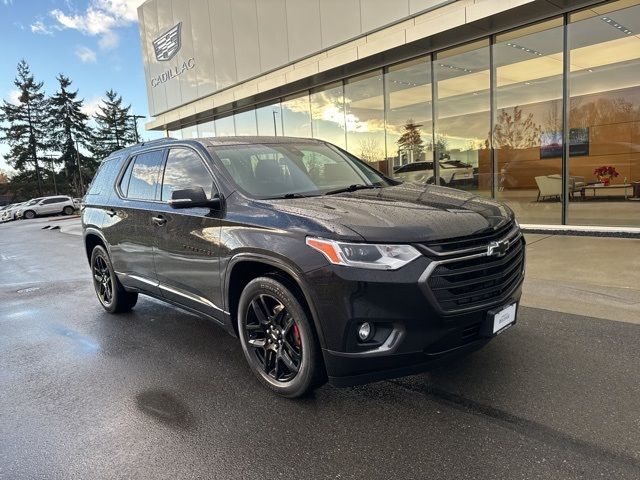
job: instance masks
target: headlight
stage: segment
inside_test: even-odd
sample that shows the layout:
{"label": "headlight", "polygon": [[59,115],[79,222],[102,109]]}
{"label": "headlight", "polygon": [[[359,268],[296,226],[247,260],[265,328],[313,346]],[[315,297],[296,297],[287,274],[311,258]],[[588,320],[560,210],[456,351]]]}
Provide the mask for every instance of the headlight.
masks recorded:
{"label": "headlight", "polygon": [[388,245],[376,244],[348,243],[325,239],[308,237],[306,240],[307,245],[322,253],[332,264],[339,265],[373,269],[394,270],[399,268],[409,263],[419,257],[420,253],[413,247],[408,245]]}

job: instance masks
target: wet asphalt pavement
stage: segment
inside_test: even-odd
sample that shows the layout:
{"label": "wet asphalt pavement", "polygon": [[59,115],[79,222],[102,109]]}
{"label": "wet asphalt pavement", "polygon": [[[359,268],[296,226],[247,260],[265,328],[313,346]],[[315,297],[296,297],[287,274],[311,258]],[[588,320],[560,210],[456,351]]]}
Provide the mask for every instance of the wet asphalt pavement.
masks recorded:
{"label": "wet asphalt pavement", "polygon": [[210,322],[143,296],[132,313],[113,317],[102,310],[94,295],[80,237],[40,228],[53,222],[36,220],[0,225],[0,479],[211,478],[215,479],[292,478],[436,478],[440,479],[485,478],[507,479],[640,478],[640,326],[522,307],[518,324],[477,353],[431,373],[349,389],[324,386],[308,398],[293,401],[275,397],[261,387],[249,371],[237,341]]}

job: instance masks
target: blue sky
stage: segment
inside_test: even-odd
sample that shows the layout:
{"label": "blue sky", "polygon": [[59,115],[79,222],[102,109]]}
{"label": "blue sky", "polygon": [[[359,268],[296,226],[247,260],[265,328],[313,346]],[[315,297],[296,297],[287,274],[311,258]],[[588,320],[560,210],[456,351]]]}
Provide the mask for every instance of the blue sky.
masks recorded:
{"label": "blue sky", "polygon": [[[94,112],[106,89],[112,88],[122,95],[126,103],[130,103],[134,114],[148,115],[148,109],[136,9],[144,0],[0,0],[0,42],[2,53],[0,60],[0,97],[8,100],[15,99],[15,88],[13,84],[17,63],[23,58],[28,62],[37,80],[44,81],[47,94],[53,93],[57,88],[56,75],[63,73],[71,78],[74,86],[85,101],[87,112]],[[0,169],[8,169],[4,156],[8,149],[0,143]],[[143,123],[147,120],[140,120],[140,132],[147,138],[155,138],[162,135],[158,132],[144,132]]]}

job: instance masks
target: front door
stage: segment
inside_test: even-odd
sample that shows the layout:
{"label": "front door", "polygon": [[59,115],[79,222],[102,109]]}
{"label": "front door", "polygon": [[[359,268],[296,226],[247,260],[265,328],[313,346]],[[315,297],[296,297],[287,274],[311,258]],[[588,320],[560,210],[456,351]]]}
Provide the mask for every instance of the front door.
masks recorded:
{"label": "front door", "polygon": [[110,225],[104,230],[110,245],[111,260],[121,282],[126,286],[141,289],[157,295],[160,293],[156,276],[153,254],[156,230],[156,226],[153,219],[158,202],[159,188],[159,174],[163,164],[166,150],[156,149],[139,154],[131,159],[118,185],[118,198],[112,202],[113,207],[107,213],[111,218]]}
{"label": "front door", "polygon": [[219,257],[219,242],[221,226],[220,213],[207,208],[188,208],[174,209],[168,203],[174,190],[202,187],[209,198],[218,193],[211,173],[203,157],[193,149],[186,147],[170,148],[166,161],[161,188],[160,201],[156,210],[156,218],[160,219],[156,227],[156,246],[154,255],[157,277],[162,294],[166,298],[199,311],[222,321],[222,303]]}

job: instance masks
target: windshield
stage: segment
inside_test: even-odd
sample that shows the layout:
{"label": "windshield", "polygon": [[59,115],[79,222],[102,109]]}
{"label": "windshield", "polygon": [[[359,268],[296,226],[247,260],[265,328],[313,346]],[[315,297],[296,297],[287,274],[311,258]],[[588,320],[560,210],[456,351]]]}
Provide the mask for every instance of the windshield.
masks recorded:
{"label": "windshield", "polygon": [[252,197],[261,199],[319,195],[336,190],[355,186],[374,187],[389,184],[382,175],[362,162],[351,158],[333,147],[325,144],[292,143],[290,144],[270,144],[239,145],[212,149],[241,190]]}

